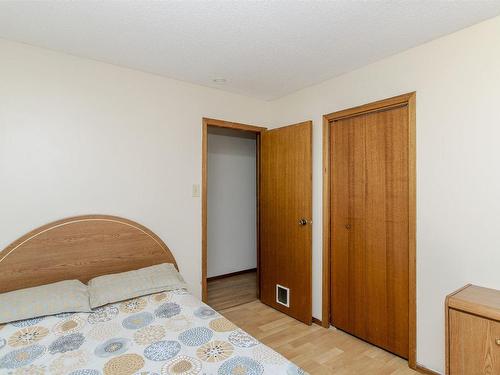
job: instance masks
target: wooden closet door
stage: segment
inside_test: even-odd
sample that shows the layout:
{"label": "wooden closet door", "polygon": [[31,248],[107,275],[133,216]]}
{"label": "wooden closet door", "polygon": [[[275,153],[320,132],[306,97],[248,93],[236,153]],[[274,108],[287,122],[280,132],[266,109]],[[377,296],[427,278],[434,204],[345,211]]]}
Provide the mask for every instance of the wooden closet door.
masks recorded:
{"label": "wooden closet door", "polygon": [[404,106],[341,119],[333,122],[331,128],[331,233],[332,262],[331,266],[332,284],[332,325],[403,357],[408,358],[408,325],[409,321],[408,268],[409,245],[408,240],[409,217],[408,152],[408,109]]}

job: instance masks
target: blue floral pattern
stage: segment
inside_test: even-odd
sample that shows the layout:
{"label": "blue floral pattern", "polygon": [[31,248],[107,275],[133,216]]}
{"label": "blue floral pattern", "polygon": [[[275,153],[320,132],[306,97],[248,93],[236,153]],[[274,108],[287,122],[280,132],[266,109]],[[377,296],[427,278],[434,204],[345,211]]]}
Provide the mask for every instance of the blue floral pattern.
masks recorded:
{"label": "blue floral pattern", "polygon": [[60,353],[64,353],[70,351],[78,350],[85,340],[85,337],[80,332],[72,334],[60,337],[53,342],[53,343],[49,345],[48,349],[51,354]]}
{"label": "blue floral pattern", "polygon": [[145,348],[144,352],[144,356],[149,359],[155,361],[165,361],[171,359],[177,355],[180,351],[181,347],[180,343],[176,341],[159,341],[152,344]]}
{"label": "blue floral pattern", "polygon": [[45,347],[41,345],[35,344],[36,345],[29,346],[25,348],[15,350],[8,353],[0,358],[0,368],[12,369],[22,367],[30,364],[38,358],[43,355],[45,351]]}
{"label": "blue floral pattern", "polygon": [[255,346],[259,344],[258,340],[248,334],[244,331],[240,329],[237,330],[232,332],[229,336],[229,342],[238,347],[247,348],[249,348]]}
{"label": "blue floral pattern", "polygon": [[264,367],[260,363],[253,359],[248,357],[239,356],[234,358],[230,359],[223,363],[219,369],[218,374],[221,375],[231,375],[235,374],[248,375],[261,375],[264,371]]}
{"label": "blue floral pattern", "polygon": [[216,316],[216,312],[214,310],[204,306],[201,307],[194,311],[194,315],[199,318],[204,319],[210,319],[215,317]]}
{"label": "blue floral pattern", "polygon": [[155,311],[155,315],[159,318],[170,318],[176,315],[177,315],[181,312],[181,308],[179,304],[172,302],[168,302],[159,306]]}
{"label": "blue floral pattern", "polygon": [[42,321],[45,317],[38,317],[34,318],[20,321],[12,322],[11,324],[16,327],[21,328],[37,324]]}
{"label": "blue floral pattern", "polygon": [[151,313],[147,312],[140,312],[142,313],[135,314],[128,317],[124,319],[122,323],[123,327],[129,329],[134,330],[142,328],[152,323],[154,319],[154,317]]}
{"label": "blue floral pattern", "polygon": [[109,340],[108,340],[102,344],[97,347],[94,352],[98,357],[104,358],[109,357],[115,355],[123,354],[125,352],[129,349],[131,343],[131,339],[121,338],[114,338]]}
{"label": "blue floral pattern", "polygon": [[199,346],[204,344],[211,340],[213,336],[213,331],[205,327],[194,327],[183,332],[179,335],[179,339],[184,345],[189,346]]}

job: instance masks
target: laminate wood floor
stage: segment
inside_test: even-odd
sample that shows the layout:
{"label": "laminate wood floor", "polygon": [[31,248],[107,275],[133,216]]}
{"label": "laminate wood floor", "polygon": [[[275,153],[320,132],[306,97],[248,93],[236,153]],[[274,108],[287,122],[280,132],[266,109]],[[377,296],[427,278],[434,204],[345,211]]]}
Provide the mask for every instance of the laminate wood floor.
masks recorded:
{"label": "laminate wood floor", "polygon": [[[334,328],[327,329],[315,324],[308,326],[269,307],[257,300],[252,302],[218,311],[228,319],[261,341],[301,367],[312,375],[332,374],[343,375],[365,374],[370,375],[409,375],[418,373],[408,368],[407,361]],[[229,289],[227,294],[231,294]]]}
{"label": "laminate wood floor", "polygon": [[247,303],[252,301],[257,300],[257,279],[256,272],[250,272],[242,274],[218,279],[212,281],[208,281],[208,305],[218,311],[231,307]]}

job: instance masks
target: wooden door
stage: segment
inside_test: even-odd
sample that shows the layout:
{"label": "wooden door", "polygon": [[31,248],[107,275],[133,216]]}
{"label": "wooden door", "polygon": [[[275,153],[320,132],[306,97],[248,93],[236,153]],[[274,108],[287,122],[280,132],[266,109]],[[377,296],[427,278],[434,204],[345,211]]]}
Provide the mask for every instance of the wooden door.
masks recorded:
{"label": "wooden door", "polygon": [[409,345],[409,199],[408,150],[408,107],[404,105],[396,107],[335,120],[330,127],[331,207],[331,316],[333,325],[354,335],[403,357],[408,359]]}
{"label": "wooden door", "polygon": [[500,349],[496,341],[500,336],[500,323],[477,316],[451,309],[449,315],[449,332],[450,356],[449,360],[450,368],[450,375],[492,375],[500,373]]}
{"label": "wooden door", "polygon": [[[312,254],[312,122],[306,122],[299,124],[267,131],[261,133],[260,194],[259,198],[260,204],[260,294],[262,302],[303,322],[311,325],[312,317],[312,292],[311,288]],[[277,302],[277,285],[289,289],[288,307]]]}

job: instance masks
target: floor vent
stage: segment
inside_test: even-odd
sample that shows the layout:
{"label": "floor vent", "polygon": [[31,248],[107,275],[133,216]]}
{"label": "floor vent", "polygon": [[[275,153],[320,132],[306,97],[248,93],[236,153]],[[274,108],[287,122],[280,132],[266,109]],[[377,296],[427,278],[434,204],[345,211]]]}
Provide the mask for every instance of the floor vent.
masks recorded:
{"label": "floor vent", "polygon": [[278,284],[276,286],[276,302],[287,307],[290,307],[290,292],[289,288],[287,288]]}

